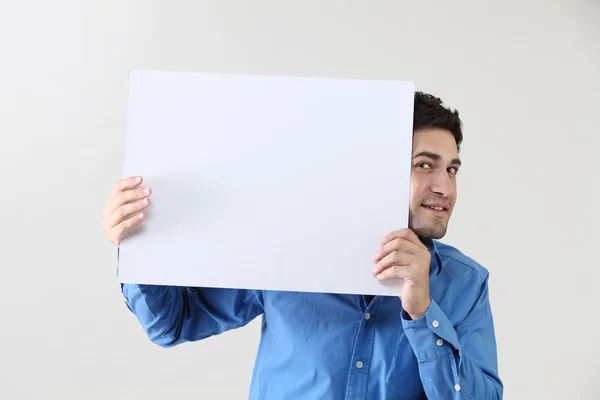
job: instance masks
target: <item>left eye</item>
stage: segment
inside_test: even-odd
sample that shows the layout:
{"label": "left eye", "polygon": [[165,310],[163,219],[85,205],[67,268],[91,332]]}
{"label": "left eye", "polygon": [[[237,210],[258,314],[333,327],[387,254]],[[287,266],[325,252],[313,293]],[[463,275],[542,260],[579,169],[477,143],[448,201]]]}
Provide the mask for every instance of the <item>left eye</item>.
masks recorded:
{"label": "left eye", "polygon": [[458,169],[454,167],[450,167],[448,170],[448,172],[450,172],[452,174],[456,174],[458,171]]}

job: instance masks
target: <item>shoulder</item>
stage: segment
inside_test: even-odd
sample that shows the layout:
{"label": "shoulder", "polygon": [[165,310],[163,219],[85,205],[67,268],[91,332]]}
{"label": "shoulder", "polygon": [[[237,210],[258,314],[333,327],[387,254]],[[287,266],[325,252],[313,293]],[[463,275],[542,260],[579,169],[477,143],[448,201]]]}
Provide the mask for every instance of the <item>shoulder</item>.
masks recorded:
{"label": "shoulder", "polygon": [[466,255],[461,251],[455,247],[445,243],[436,240],[435,243],[436,249],[443,263],[443,269],[450,274],[457,274],[461,275],[465,274],[473,274],[479,277],[483,281],[487,280],[489,274],[488,270],[472,258]]}

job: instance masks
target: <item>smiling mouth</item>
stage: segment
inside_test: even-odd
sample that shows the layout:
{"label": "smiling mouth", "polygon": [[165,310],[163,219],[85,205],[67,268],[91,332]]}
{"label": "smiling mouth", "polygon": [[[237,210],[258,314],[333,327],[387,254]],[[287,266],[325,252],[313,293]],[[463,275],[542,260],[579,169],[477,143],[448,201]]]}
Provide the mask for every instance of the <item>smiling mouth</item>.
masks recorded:
{"label": "smiling mouth", "polygon": [[432,205],[422,205],[423,207],[436,213],[445,213],[448,211],[448,207]]}

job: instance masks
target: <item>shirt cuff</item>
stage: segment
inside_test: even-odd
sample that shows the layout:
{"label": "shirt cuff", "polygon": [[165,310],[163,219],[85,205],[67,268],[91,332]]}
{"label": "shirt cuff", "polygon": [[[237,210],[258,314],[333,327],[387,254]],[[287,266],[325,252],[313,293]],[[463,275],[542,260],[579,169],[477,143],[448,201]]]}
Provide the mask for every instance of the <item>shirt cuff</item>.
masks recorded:
{"label": "shirt cuff", "polygon": [[431,298],[431,304],[424,316],[416,320],[411,320],[406,312],[402,309],[402,322],[405,333],[419,362],[434,360],[452,354],[454,350],[460,350],[457,335],[453,326],[446,316],[436,303]]}

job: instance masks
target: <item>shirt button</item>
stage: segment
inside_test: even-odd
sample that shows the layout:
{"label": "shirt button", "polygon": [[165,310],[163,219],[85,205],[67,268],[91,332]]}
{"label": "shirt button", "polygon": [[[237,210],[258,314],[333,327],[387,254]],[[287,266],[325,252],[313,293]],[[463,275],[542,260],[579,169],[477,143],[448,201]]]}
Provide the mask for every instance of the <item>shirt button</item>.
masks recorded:
{"label": "shirt button", "polygon": [[363,363],[360,361],[359,360],[356,364],[357,368],[359,368],[359,369],[363,367]]}
{"label": "shirt button", "polygon": [[366,320],[369,320],[371,316],[370,313],[366,313],[364,317]]}
{"label": "shirt button", "polygon": [[439,322],[437,320],[433,320],[435,321],[432,321],[432,326],[436,328],[439,326]]}
{"label": "shirt button", "polygon": [[455,388],[456,391],[460,391],[461,388],[459,384],[455,384],[454,388]]}
{"label": "shirt button", "polygon": [[442,346],[443,344],[443,340],[441,339],[437,339],[436,343],[438,347],[439,346]]}

